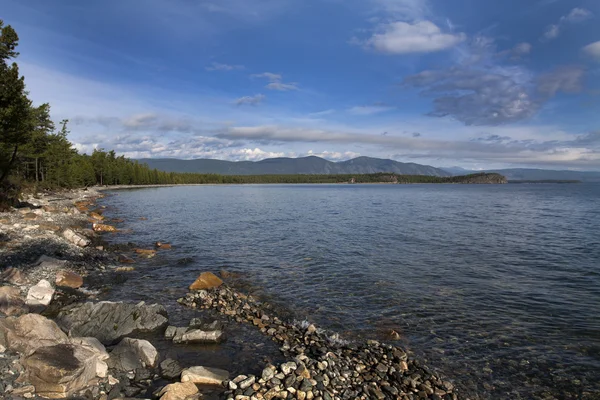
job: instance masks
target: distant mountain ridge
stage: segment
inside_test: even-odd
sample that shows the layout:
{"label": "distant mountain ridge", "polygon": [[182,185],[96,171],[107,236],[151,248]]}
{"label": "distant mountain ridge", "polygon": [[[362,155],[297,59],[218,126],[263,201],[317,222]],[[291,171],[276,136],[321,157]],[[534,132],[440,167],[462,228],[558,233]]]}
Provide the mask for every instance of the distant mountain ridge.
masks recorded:
{"label": "distant mountain ridge", "polygon": [[210,159],[199,159],[187,160],[163,158],[159,159],[138,159],[139,162],[148,164],[149,167],[168,172],[211,173],[223,175],[268,175],[317,174],[369,174],[382,172],[406,175],[423,175],[444,177],[454,175],[441,169],[430,166],[413,163],[404,163],[391,160],[366,157],[360,157],[345,161],[333,162],[315,156],[298,158],[272,158],[259,161],[240,161],[236,162]]}
{"label": "distant mountain ridge", "polygon": [[467,170],[459,167],[441,168],[452,175],[462,175],[480,172],[494,173],[498,173],[504,176],[510,181],[516,181],[523,180],[527,181],[560,180],[578,180],[584,182],[600,182],[600,172],[592,171],[580,171],[558,170],[531,169],[527,168],[492,169],[488,170],[478,171]]}

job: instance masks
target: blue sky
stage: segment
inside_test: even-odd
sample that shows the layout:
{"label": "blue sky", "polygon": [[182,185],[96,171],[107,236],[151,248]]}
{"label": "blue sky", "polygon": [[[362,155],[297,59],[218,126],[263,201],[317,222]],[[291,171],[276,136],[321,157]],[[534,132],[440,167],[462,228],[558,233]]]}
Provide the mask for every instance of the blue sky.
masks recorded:
{"label": "blue sky", "polygon": [[0,0],[0,18],[17,29],[20,39],[18,62],[35,103],[50,102],[54,120],[70,119],[71,140],[85,153],[99,146],[132,157],[214,158],[234,160],[256,160],[271,157],[317,155],[336,161],[363,155],[441,166],[460,166],[473,169],[526,166],[548,168],[600,170],[600,2],[594,0],[185,0],[94,1]]}

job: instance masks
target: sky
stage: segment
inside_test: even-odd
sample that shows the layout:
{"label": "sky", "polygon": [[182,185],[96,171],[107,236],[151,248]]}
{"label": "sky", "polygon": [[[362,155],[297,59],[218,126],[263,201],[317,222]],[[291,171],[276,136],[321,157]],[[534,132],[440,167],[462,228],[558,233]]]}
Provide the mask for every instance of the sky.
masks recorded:
{"label": "sky", "polygon": [[596,0],[113,0],[95,1],[0,0],[0,18],[15,28],[20,37],[18,64],[34,103],[50,103],[53,120],[70,119],[70,139],[79,151],[90,153],[95,148],[112,149],[131,158],[207,158],[243,160],[314,155],[338,162],[363,155],[438,166],[457,166],[469,169],[516,167],[585,170],[600,170],[600,2]]}

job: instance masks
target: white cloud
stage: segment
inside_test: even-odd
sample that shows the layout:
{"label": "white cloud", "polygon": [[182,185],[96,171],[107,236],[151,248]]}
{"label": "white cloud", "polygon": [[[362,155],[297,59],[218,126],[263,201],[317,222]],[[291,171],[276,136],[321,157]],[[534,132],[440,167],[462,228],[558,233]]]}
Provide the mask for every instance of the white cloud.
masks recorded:
{"label": "white cloud", "polygon": [[349,109],[348,108],[348,112],[355,115],[362,115],[364,116],[377,114],[391,110],[393,107],[377,105],[372,106],[356,106]]}
{"label": "white cloud", "polygon": [[213,62],[211,65],[205,68],[208,71],[228,71],[239,70],[243,70],[245,67],[241,65],[232,65],[224,64]]}
{"label": "white cloud", "polygon": [[429,21],[420,21],[411,23],[399,21],[380,25],[379,32],[372,35],[372,37],[362,42],[364,46],[382,53],[391,54],[426,53],[439,51],[451,48],[464,41],[467,36],[463,33],[445,33],[436,25]]}
{"label": "white cloud", "polygon": [[278,152],[264,151],[259,148],[245,148],[241,149],[237,149],[228,151],[228,155],[227,159],[231,160],[242,161],[255,161],[264,159],[268,158],[283,157],[287,156],[285,152]]}
{"label": "white cloud", "polygon": [[272,90],[285,91],[298,90],[298,84],[294,82],[290,83],[283,83],[283,75],[269,72],[264,73],[251,75],[252,78],[263,78],[268,79],[270,83],[265,86],[267,89]]}
{"label": "white cloud", "polygon": [[314,156],[322,158],[333,161],[343,161],[359,157],[361,154],[356,152],[348,151],[345,152],[327,151],[316,152],[310,149],[306,154],[306,156]]}
{"label": "white cloud", "polygon": [[600,61],[600,41],[599,41],[592,43],[583,47],[583,49],[584,53],[593,58],[599,61]]}
{"label": "white cloud", "polygon": [[532,49],[532,45],[529,43],[525,42],[515,45],[512,51],[514,55],[525,55],[530,53]]}
{"label": "white cloud", "polygon": [[319,117],[332,114],[336,112],[336,110],[334,109],[329,109],[325,110],[308,114],[310,118],[311,117]]}
{"label": "white cloud", "polygon": [[593,13],[587,9],[581,8],[574,8],[568,14],[563,16],[559,19],[558,23],[549,25],[546,29],[543,36],[547,40],[551,40],[555,39],[559,37],[565,25],[569,24],[573,24],[582,22],[593,17]]}
{"label": "white cloud", "polygon": [[235,104],[239,106],[242,105],[251,105],[255,106],[260,104],[261,103],[266,99],[266,96],[262,94],[257,94],[253,96],[246,96],[236,99]]}

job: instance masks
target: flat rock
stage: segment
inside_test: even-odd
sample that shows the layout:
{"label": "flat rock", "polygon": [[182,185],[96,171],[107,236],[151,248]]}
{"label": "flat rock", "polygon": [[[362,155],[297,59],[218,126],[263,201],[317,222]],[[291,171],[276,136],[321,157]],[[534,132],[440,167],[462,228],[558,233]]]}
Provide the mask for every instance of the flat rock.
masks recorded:
{"label": "flat rock", "polygon": [[148,367],[152,368],[156,366],[159,356],[157,351],[153,345],[146,340],[135,339],[131,338],[124,338],[112,351],[108,360],[109,367],[125,372],[133,371],[139,368],[144,368]]}
{"label": "flat rock", "polygon": [[26,300],[26,304],[33,307],[40,306],[45,306],[49,305],[52,300],[55,290],[52,286],[52,284],[46,280],[42,278],[36,285],[31,287],[28,292]]}
{"label": "flat rock", "polygon": [[222,385],[223,381],[229,380],[229,374],[227,371],[219,369],[200,366],[194,366],[196,367],[187,368],[182,371],[181,376],[181,382],[192,382],[196,384],[213,385]]}
{"label": "flat rock", "polygon": [[199,329],[186,329],[184,333],[177,332],[173,338],[174,343],[217,343],[221,342],[224,338],[224,333],[220,330],[216,330],[206,331]]}
{"label": "flat rock", "polygon": [[58,324],[72,336],[94,336],[104,344],[113,344],[123,337],[143,333],[152,332],[164,328],[168,323],[167,313],[164,307],[157,304],[147,305],[143,302],[137,304],[103,301],[105,302],[78,304],[62,310],[56,318]]}
{"label": "flat rock", "polygon": [[193,396],[199,393],[198,389],[194,383],[190,382],[186,382],[182,383],[174,383],[166,386],[159,392],[160,400],[186,400],[188,397]]}
{"label": "flat rock", "polygon": [[0,344],[11,350],[19,352],[25,355],[29,355],[40,347],[51,346],[70,342],[67,336],[54,321],[50,320],[45,317],[38,314],[27,314],[19,317],[9,317],[4,319],[0,319]]}
{"label": "flat rock", "polygon": [[83,278],[79,274],[69,271],[65,270],[57,271],[55,282],[57,286],[69,287],[75,289],[81,287],[83,284]]}
{"label": "flat rock", "polygon": [[24,300],[21,296],[20,290],[18,288],[10,286],[2,286],[0,289],[0,312],[8,316],[19,315],[23,314],[28,313],[29,309]]}
{"label": "flat rock", "polygon": [[32,354],[23,360],[23,364],[28,381],[35,387],[37,395],[48,398],[69,398],[75,393],[89,386],[96,376],[96,364],[97,358],[94,352],[83,347],[71,344],[59,344],[39,348]]}
{"label": "flat rock", "polygon": [[191,284],[189,288],[191,290],[203,290],[218,287],[223,284],[223,281],[214,274],[210,272],[202,272],[199,276],[194,283]]}

